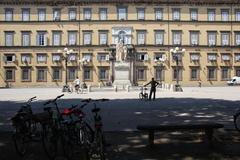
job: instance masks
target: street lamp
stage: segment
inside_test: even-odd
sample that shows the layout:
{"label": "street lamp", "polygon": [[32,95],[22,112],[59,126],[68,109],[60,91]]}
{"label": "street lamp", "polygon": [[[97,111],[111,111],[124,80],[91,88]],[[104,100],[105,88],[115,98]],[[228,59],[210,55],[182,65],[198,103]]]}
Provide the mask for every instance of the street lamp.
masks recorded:
{"label": "street lamp", "polygon": [[175,87],[174,90],[174,91],[178,92],[182,92],[183,91],[179,83],[179,60],[181,59],[182,55],[186,50],[183,48],[182,49],[178,47],[175,48],[170,50],[170,51],[172,54],[173,58],[176,62],[176,73],[177,71],[176,75],[177,74]]}
{"label": "street lamp", "polygon": [[66,92],[70,90],[70,88],[68,84],[67,83],[67,70],[68,58],[71,53],[73,53],[73,50],[72,49],[64,48],[64,50],[58,50],[58,53],[63,53],[62,59],[65,60],[65,66],[66,70],[65,74],[66,72],[65,77],[65,85],[63,87],[62,92]]}

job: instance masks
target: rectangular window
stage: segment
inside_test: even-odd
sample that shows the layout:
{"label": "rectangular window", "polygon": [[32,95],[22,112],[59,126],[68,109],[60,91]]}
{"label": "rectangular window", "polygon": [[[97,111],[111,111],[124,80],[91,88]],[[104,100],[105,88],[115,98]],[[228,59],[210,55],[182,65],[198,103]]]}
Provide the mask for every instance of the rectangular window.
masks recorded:
{"label": "rectangular window", "polygon": [[13,21],[13,9],[11,8],[6,8],[5,11],[5,21]]}
{"label": "rectangular window", "polygon": [[27,32],[22,32],[22,46],[30,46],[30,33],[32,32],[29,31]]}
{"label": "rectangular window", "polygon": [[182,68],[179,67],[178,70],[175,66],[173,69],[173,80],[177,80],[177,78],[180,82],[182,79]]}
{"label": "rectangular window", "polygon": [[190,80],[193,81],[199,80],[199,68],[195,67],[192,67],[190,70],[191,74]]}
{"label": "rectangular window", "polygon": [[77,43],[77,32],[75,31],[68,31],[68,45],[76,45]]}
{"label": "rectangular window", "polygon": [[164,68],[162,67],[156,67],[155,70],[155,79],[158,81],[164,81]]}
{"label": "rectangular window", "polygon": [[230,54],[221,54],[221,57],[222,61],[230,61],[230,56],[231,58]]}
{"label": "rectangular window", "polygon": [[164,31],[155,31],[155,44],[158,45],[163,45],[164,43]]}
{"label": "rectangular window", "polygon": [[163,53],[155,53],[154,56],[154,60],[155,62],[160,61],[164,62],[166,59],[166,55]]}
{"label": "rectangular window", "polygon": [[235,12],[235,21],[240,21],[240,9],[236,9]]}
{"label": "rectangular window", "polygon": [[5,54],[5,58],[4,56],[5,60],[6,63],[11,63],[16,61],[16,56],[13,54]]}
{"label": "rectangular window", "polygon": [[195,62],[200,60],[200,54],[198,53],[190,53],[190,60],[191,62]]}
{"label": "rectangular window", "polygon": [[215,21],[215,9],[208,9],[207,13],[208,11],[208,21]]}
{"label": "rectangular window", "polygon": [[91,78],[92,76],[91,75],[92,73],[91,68],[87,67],[84,67],[84,76],[83,74],[84,78],[85,81],[89,81],[93,78]]}
{"label": "rectangular window", "polygon": [[97,58],[98,61],[108,61],[109,59],[109,54],[107,53],[98,53]]}
{"label": "rectangular window", "polygon": [[208,62],[214,61],[217,61],[217,54],[215,53],[209,53],[207,54]]}
{"label": "rectangular window", "polygon": [[145,18],[145,9],[143,8],[138,8],[137,11],[137,19],[140,20],[144,20]]}
{"label": "rectangular window", "polygon": [[102,45],[107,45],[107,33],[106,32],[104,33],[105,32],[100,32],[99,35],[99,44]]}
{"label": "rectangular window", "polygon": [[52,70],[52,76],[53,74],[52,79],[55,81],[61,81],[62,79],[62,71],[60,67],[53,67]]}
{"label": "rectangular window", "polygon": [[69,8],[69,20],[72,21],[76,20],[76,8]]}
{"label": "rectangular window", "polygon": [[30,9],[28,8],[23,8],[22,11],[22,21],[30,21]]}
{"label": "rectangular window", "polygon": [[83,53],[83,59],[87,61],[88,62],[92,61],[92,53]]}
{"label": "rectangular window", "polygon": [[230,32],[222,32],[221,34],[222,46],[228,46],[230,43]]}
{"label": "rectangular window", "polygon": [[117,11],[118,9],[118,20],[127,20],[127,8],[125,7],[118,7]]}
{"label": "rectangular window", "polygon": [[99,11],[99,19],[102,20],[107,20],[107,8],[100,8]]}
{"label": "rectangular window", "polygon": [[230,80],[231,76],[230,78],[231,74],[230,76],[230,68],[228,67],[222,67],[221,70],[221,80],[226,80],[224,81],[229,80]]}
{"label": "rectangular window", "polygon": [[38,9],[38,21],[45,21],[46,19],[46,9]]}
{"label": "rectangular window", "polygon": [[21,77],[22,81],[29,81],[27,82],[31,81],[31,68],[27,67],[24,67],[20,70],[22,70],[22,74]]}
{"label": "rectangular window", "polygon": [[173,9],[172,10],[172,17],[173,15],[172,19],[175,20],[180,20],[180,9],[179,8],[175,8]]}
{"label": "rectangular window", "polygon": [[56,53],[52,54],[52,61],[55,62],[60,62],[61,60],[61,58],[62,54],[57,53],[55,54]]}
{"label": "rectangular window", "polygon": [[31,55],[29,54],[22,54],[21,57],[21,62],[24,63],[30,64],[31,62]]}
{"label": "rectangular window", "polygon": [[61,32],[59,31],[53,31],[53,46],[60,46],[61,44]]}
{"label": "rectangular window", "polygon": [[68,68],[68,80],[72,81],[76,79],[77,73],[77,69],[73,67],[69,67],[71,68]]}
{"label": "rectangular window", "polygon": [[45,54],[37,54],[37,63],[46,63],[47,61],[47,55]]}
{"label": "rectangular window", "polygon": [[91,45],[92,37],[92,33],[90,32],[87,32],[83,33],[83,44],[86,45]]}
{"label": "rectangular window", "polygon": [[68,61],[77,61],[77,53],[72,53],[68,55]]}
{"label": "rectangular window", "polygon": [[53,9],[53,20],[56,21],[60,21],[61,19],[61,10],[59,9]]}
{"label": "rectangular window", "polygon": [[190,31],[190,45],[194,46],[199,45],[199,32],[197,31]]}
{"label": "rectangular window", "polygon": [[235,76],[236,76],[240,77],[240,68],[236,67],[235,70]]}
{"label": "rectangular window", "polygon": [[9,32],[5,32],[5,46],[14,46],[14,32],[10,32],[12,31]]}
{"label": "rectangular window", "polygon": [[193,21],[197,21],[198,19],[198,9],[190,9],[190,20]]}
{"label": "rectangular window", "polygon": [[163,20],[163,9],[161,8],[155,8],[155,20]]}
{"label": "rectangular window", "polygon": [[229,10],[227,9],[222,9],[221,12],[221,17],[222,21],[229,21]]}
{"label": "rectangular window", "polygon": [[208,32],[208,45],[211,46],[215,46],[216,44],[216,34],[217,36],[216,32]]}
{"label": "rectangular window", "polygon": [[6,68],[5,71],[5,80],[9,82],[9,81],[13,81],[11,82],[15,81],[15,69],[13,68]]}
{"label": "rectangular window", "polygon": [[99,80],[108,80],[109,69],[106,67],[99,67]]}
{"label": "rectangular window", "polygon": [[217,73],[216,75],[217,71],[216,67],[208,67],[208,80],[211,80],[209,81],[213,80],[217,80]]}
{"label": "rectangular window", "polygon": [[137,44],[140,45],[145,45],[146,43],[146,31],[138,31],[137,34]]}
{"label": "rectangular window", "polygon": [[145,53],[137,53],[137,61],[148,61],[149,60],[148,55],[148,54],[144,52]]}
{"label": "rectangular window", "polygon": [[47,32],[37,32],[37,46],[47,46]]}
{"label": "rectangular window", "polygon": [[137,71],[137,80],[139,81],[146,80],[146,69],[144,68],[138,68]]}
{"label": "rectangular window", "polygon": [[235,54],[235,59],[234,57],[235,62],[240,62],[240,53],[235,53],[234,56]]}
{"label": "rectangular window", "polygon": [[87,20],[91,20],[92,12],[91,8],[84,8],[83,10],[83,14],[84,18],[82,19]]}
{"label": "rectangular window", "polygon": [[239,46],[240,46],[240,32],[235,32],[235,44]]}
{"label": "rectangular window", "polygon": [[46,82],[47,80],[47,68],[43,67],[39,68],[41,67],[37,68],[37,81],[40,82]]}
{"label": "rectangular window", "polygon": [[172,44],[175,45],[181,45],[181,43],[182,39],[181,41],[182,36],[182,32],[180,31],[175,31],[171,32],[173,33],[173,37],[172,41],[173,39]]}

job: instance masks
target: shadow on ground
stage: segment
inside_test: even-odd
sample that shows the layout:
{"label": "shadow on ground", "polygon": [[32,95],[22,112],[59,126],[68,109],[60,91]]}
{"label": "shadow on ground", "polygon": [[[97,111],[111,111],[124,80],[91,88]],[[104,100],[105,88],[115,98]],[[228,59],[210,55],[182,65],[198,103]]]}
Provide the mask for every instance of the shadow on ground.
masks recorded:
{"label": "shadow on ground", "polygon": [[[108,146],[107,147],[107,156],[109,160],[143,160],[182,159],[186,160],[199,159],[240,159],[240,154],[239,150],[240,146],[239,141],[240,134],[234,131],[233,120],[233,114],[240,110],[239,101],[231,101],[211,99],[176,98],[163,98],[152,101],[143,101],[136,99],[116,99],[100,103],[98,105],[101,109]],[[147,147],[147,135],[140,132],[136,132],[136,126],[139,124],[155,124],[186,123],[194,123],[197,122],[217,122],[225,125],[225,132],[218,132],[218,139],[214,148],[209,148],[205,143],[203,134],[200,132],[163,132],[157,135],[156,134],[155,147],[151,149]],[[9,118],[12,117],[22,104],[24,102],[2,101],[0,103],[0,131],[8,131],[12,130]],[[10,131],[2,134],[0,134],[0,159],[5,160],[18,159],[11,141]],[[46,159],[40,145],[36,147],[32,147],[33,150],[31,155],[24,159],[29,159],[36,160],[41,159]],[[59,106],[69,107],[73,104],[82,104],[80,99],[59,99]],[[44,101],[37,101],[32,103],[34,112],[41,112]],[[91,110],[93,107],[92,103],[84,108],[88,116],[88,121],[92,121]]]}

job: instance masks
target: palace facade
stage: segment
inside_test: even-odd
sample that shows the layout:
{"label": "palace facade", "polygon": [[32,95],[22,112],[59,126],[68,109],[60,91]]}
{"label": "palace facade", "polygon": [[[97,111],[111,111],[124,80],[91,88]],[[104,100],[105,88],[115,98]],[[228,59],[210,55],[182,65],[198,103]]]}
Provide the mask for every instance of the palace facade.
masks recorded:
{"label": "palace facade", "polygon": [[[211,86],[226,85],[226,81],[235,76],[240,76],[240,2],[235,0],[165,0],[58,0],[1,0],[0,5],[0,87],[49,86],[63,86],[66,80],[71,83],[78,75],[79,79],[90,85],[110,85],[114,80],[114,69],[116,45],[121,39],[127,48],[127,60],[131,63],[130,80],[133,85],[139,85],[150,81],[152,77],[159,81],[175,84],[177,79],[182,86],[197,86],[200,80],[203,86]],[[185,52],[169,52],[177,47]],[[178,65],[176,61],[176,55],[178,59]]]}

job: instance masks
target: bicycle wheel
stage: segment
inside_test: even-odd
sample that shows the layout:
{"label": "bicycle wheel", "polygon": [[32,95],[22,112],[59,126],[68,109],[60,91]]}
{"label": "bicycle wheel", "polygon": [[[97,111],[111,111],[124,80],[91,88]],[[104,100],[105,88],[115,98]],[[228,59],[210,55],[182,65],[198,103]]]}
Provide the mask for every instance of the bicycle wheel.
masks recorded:
{"label": "bicycle wheel", "polygon": [[58,144],[58,139],[59,139],[57,134],[55,133],[58,131],[54,131],[49,125],[45,125],[43,126],[42,135],[42,143],[44,150],[48,157],[48,158],[53,159],[57,156]]}
{"label": "bicycle wheel", "polygon": [[234,115],[234,123],[235,127],[239,132],[240,130],[240,112]]}
{"label": "bicycle wheel", "polygon": [[16,127],[16,129],[15,134],[14,132],[12,139],[13,137],[14,144],[16,151],[20,156],[24,156],[27,152],[29,146],[30,140],[28,135],[23,131],[22,130],[20,127]]}
{"label": "bicycle wheel", "polygon": [[104,141],[104,137],[102,132],[101,131],[97,131],[96,136],[95,134],[95,139],[93,143],[93,145],[91,149],[91,153],[90,155],[92,159],[96,159],[105,160],[105,154]]}

